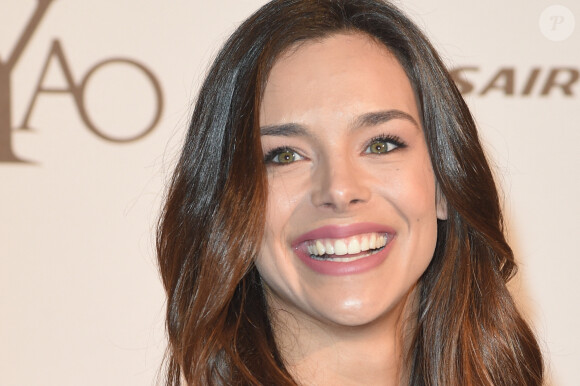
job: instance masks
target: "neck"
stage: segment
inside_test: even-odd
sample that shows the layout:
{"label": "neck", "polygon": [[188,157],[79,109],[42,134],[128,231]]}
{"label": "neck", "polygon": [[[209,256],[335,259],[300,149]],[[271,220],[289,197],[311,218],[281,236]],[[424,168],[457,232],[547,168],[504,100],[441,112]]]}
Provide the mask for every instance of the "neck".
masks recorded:
{"label": "neck", "polygon": [[400,385],[404,374],[403,359],[406,353],[406,331],[410,331],[409,322],[413,314],[415,294],[414,289],[391,310],[370,323],[360,326],[343,326],[326,324],[311,318],[302,318],[277,309],[274,304],[270,303],[271,318],[276,341],[287,369],[300,385],[318,385],[322,384],[345,385],[371,384],[376,385]]}

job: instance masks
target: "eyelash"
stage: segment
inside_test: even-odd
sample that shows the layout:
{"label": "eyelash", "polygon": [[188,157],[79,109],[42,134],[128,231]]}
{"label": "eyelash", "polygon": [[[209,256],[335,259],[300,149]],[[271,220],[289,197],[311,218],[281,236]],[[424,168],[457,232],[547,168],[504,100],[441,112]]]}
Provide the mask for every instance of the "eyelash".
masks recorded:
{"label": "eyelash", "polygon": [[[381,135],[374,137],[368,142],[364,152],[368,154],[372,153],[371,151],[367,151],[371,145],[378,142],[382,142],[389,143],[395,146],[395,148],[387,151],[384,153],[374,153],[377,154],[386,154],[398,149],[403,148],[407,146],[398,136],[392,135]],[[286,164],[285,163],[273,160],[281,154],[286,152],[296,154],[300,159],[304,158],[293,149],[289,147],[285,146],[281,146],[273,149],[268,152],[264,157],[264,162],[267,164],[282,165]],[[294,162],[293,161],[287,164]]]}
{"label": "eyelash", "polygon": [[295,150],[291,148],[286,146],[281,146],[283,147],[278,147],[273,149],[267,153],[264,157],[264,162],[267,164],[281,165],[285,164],[282,162],[278,162],[274,161],[275,158],[281,154],[285,152],[293,153],[298,155],[298,156],[302,158]]}
{"label": "eyelash", "polygon": [[386,154],[398,149],[401,149],[407,147],[407,145],[399,136],[393,135],[383,134],[372,138],[367,144],[365,148],[365,153],[371,153],[370,151],[368,152],[367,151],[373,143],[380,142],[384,142],[389,143],[396,146],[395,148],[388,151],[384,153],[377,153],[380,154]]}

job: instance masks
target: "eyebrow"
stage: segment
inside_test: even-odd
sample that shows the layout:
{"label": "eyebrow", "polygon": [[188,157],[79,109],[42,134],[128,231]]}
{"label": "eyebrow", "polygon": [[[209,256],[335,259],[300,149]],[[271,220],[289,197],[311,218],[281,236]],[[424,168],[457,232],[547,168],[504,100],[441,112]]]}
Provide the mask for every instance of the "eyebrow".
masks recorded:
{"label": "eyebrow", "polygon": [[[400,110],[392,109],[394,110],[389,110],[366,113],[355,118],[351,126],[351,130],[355,130],[362,127],[369,126],[376,126],[394,119],[401,119],[409,121],[419,130],[420,127],[416,120],[409,114]],[[297,123],[284,123],[286,124],[274,125],[270,125],[262,126],[260,130],[261,136],[282,136],[286,137],[301,136],[308,136],[308,130],[303,126]]]}
{"label": "eyebrow", "polygon": [[352,125],[353,129],[368,126],[376,126],[394,119],[401,119],[409,121],[415,126],[419,129],[420,127],[416,120],[409,114],[400,110],[393,109],[393,110],[380,111],[367,113],[360,116],[355,119]]}
{"label": "eyebrow", "polygon": [[287,137],[298,136],[306,136],[308,133],[305,127],[299,124],[295,123],[286,123],[286,124],[262,126],[260,130],[261,136],[283,136]]}

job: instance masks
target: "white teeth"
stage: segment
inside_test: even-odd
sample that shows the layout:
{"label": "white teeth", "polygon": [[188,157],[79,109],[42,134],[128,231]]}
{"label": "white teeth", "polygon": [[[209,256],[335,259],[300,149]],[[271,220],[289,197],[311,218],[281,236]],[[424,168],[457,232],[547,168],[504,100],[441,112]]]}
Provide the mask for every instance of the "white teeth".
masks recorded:
{"label": "white teeth", "polygon": [[369,240],[367,236],[363,236],[361,239],[361,242],[360,247],[361,251],[365,251],[369,250]]}
{"label": "white teeth", "polygon": [[[366,251],[382,248],[387,244],[388,235],[384,234],[370,233],[368,234],[352,236],[344,239],[326,239],[312,240],[306,247],[309,254],[315,256],[322,256],[326,255],[325,259],[330,259],[332,255],[338,256],[359,254]],[[345,259],[348,257],[340,258],[341,259]]]}
{"label": "white teeth", "polygon": [[346,246],[345,242],[341,240],[337,240],[335,243],[334,247],[335,251],[335,254],[340,256],[341,255],[346,255],[348,252],[347,246]]}
{"label": "white teeth", "polygon": [[371,234],[369,242],[369,249],[375,249],[376,247],[376,234],[372,233],[374,234]]}
{"label": "white teeth", "polygon": [[324,255],[326,252],[325,247],[322,243],[321,241],[316,241],[316,248],[319,255]]}
{"label": "white teeth", "polygon": [[386,245],[386,239],[384,235],[382,235],[377,238],[377,243],[376,247],[379,248],[385,245]]}
{"label": "white teeth", "polygon": [[359,244],[358,240],[354,239],[350,241],[348,245],[348,254],[356,254],[361,252],[360,244]]}
{"label": "white teeth", "polygon": [[328,239],[325,243],[325,248],[327,253],[330,254],[335,254],[334,247],[330,241]]}
{"label": "white teeth", "polygon": [[325,259],[325,260],[335,262],[339,262],[344,263],[353,261],[358,260],[362,258],[370,255],[372,253],[367,253],[366,255],[362,256],[361,255],[346,257],[333,257]]}

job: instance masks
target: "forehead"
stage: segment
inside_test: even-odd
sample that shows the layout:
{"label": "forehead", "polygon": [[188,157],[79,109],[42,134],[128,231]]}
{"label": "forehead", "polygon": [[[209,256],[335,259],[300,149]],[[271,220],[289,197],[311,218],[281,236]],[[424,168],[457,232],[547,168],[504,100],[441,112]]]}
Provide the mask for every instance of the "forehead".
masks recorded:
{"label": "forehead", "polygon": [[356,112],[361,109],[380,110],[387,108],[397,108],[407,112],[418,118],[415,97],[407,75],[395,56],[381,43],[362,33],[339,33],[320,39],[303,42],[294,46],[279,56],[272,68],[268,77],[260,109],[260,124],[278,123],[273,121],[286,120],[290,118],[285,115],[311,111],[314,107],[318,109],[317,113]]}

